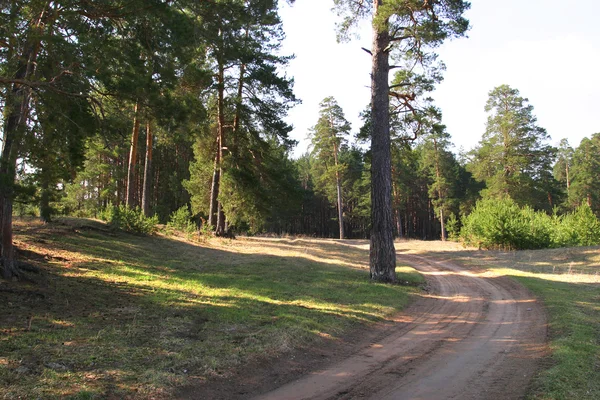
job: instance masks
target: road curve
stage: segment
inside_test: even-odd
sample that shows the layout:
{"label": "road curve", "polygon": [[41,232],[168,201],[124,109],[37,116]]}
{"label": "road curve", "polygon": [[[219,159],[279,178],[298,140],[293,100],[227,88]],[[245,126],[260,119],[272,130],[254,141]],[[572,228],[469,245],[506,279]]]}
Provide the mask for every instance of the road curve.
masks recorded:
{"label": "road curve", "polygon": [[422,257],[402,254],[402,263],[411,265],[426,276],[430,290],[405,311],[390,334],[364,348],[347,358],[255,398],[259,400],[348,399],[497,399],[519,399],[523,396],[544,352],[546,333],[546,314],[540,303],[523,287],[510,279],[469,272],[449,262],[433,261]]}

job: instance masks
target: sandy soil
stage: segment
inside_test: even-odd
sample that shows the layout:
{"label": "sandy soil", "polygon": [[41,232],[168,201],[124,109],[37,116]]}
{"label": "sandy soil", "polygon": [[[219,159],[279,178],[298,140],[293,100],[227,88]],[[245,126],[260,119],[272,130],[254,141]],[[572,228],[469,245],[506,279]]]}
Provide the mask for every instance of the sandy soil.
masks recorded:
{"label": "sandy soil", "polygon": [[428,294],[422,296],[391,324],[380,326],[361,338],[351,338],[341,345],[293,355],[266,366],[256,366],[232,380],[217,382],[207,385],[199,393],[198,389],[185,392],[184,398],[280,400],[322,399],[519,399],[523,396],[546,351],[546,314],[541,304],[526,289],[510,279],[465,270],[449,262],[433,261],[420,256],[401,254],[402,262],[412,265],[426,276],[429,287]]}

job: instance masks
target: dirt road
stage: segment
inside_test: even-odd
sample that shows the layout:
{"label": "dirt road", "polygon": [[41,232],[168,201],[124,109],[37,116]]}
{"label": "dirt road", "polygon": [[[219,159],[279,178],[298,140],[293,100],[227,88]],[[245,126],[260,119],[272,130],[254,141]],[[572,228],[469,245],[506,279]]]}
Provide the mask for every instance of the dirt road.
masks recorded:
{"label": "dirt road", "polygon": [[395,328],[386,336],[357,351],[353,355],[256,398],[260,400],[341,399],[518,399],[523,396],[543,354],[546,335],[545,311],[532,295],[524,288],[511,280],[468,272],[449,262],[434,262],[421,257],[402,255],[402,261],[410,264],[427,276],[430,292],[410,307]]}

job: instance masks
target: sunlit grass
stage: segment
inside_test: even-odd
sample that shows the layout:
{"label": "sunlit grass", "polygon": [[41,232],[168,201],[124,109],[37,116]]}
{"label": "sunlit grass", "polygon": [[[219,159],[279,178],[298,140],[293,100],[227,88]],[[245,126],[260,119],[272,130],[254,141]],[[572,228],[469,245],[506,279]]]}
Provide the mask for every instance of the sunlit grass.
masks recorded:
{"label": "sunlit grass", "polygon": [[13,398],[144,398],[169,396],[173,389],[195,378],[205,379],[215,375],[226,376],[237,367],[260,358],[267,359],[301,347],[310,347],[327,340],[338,340],[350,330],[390,317],[405,306],[424,278],[411,268],[399,266],[398,273],[404,286],[381,285],[369,282],[367,265],[368,253],[360,242],[356,246],[343,242],[307,240],[211,240],[201,245],[164,237],[146,237],[111,233],[95,222],[69,220],[56,225],[17,224],[17,246],[26,252],[29,262],[42,268],[42,275],[32,275],[33,283],[5,283],[13,292],[0,292],[1,302],[9,307],[0,317],[0,397]]}

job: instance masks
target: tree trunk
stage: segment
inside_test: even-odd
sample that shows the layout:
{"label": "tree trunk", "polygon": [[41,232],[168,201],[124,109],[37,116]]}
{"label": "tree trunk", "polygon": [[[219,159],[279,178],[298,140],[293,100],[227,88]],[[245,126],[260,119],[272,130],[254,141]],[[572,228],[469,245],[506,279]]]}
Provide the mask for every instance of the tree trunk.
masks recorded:
{"label": "tree trunk", "polygon": [[134,207],[135,185],[135,170],[137,159],[137,153],[139,133],[140,122],[139,117],[139,102],[136,102],[134,109],[134,121],[132,133],[130,151],[129,158],[127,180],[126,207]]}
{"label": "tree trunk", "polygon": [[[396,256],[393,239],[393,223],[391,201],[391,160],[389,114],[389,55],[387,47],[390,43],[390,37],[387,25],[380,29],[373,24],[372,71],[371,99],[372,135],[371,141],[372,157],[371,175],[372,179],[371,194],[372,203],[371,214],[372,225],[370,241],[370,275],[372,280],[388,282],[396,282],[395,270],[396,264]],[[374,15],[376,15],[384,0],[374,0]]]}
{"label": "tree trunk", "polygon": [[211,187],[210,198],[209,211],[208,224],[210,225],[211,229],[215,229],[217,224],[217,214],[218,204],[217,195],[219,191],[220,175],[219,162],[218,147],[220,146],[217,138],[217,154],[215,157]]}
{"label": "tree trunk", "polygon": [[342,189],[341,180],[338,167],[338,150],[337,146],[334,141],[334,161],[336,169],[336,177],[337,199],[338,210],[339,230],[339,238],[343,240],[345,236],[344,233],[343,214],[343,210]]}
{"label": "tree trunk", "polygon": [[446,234],[444,218],[443,208],[440,208],[440,213],[441,231],[441,239],[442,241],[446,241]]}
{"label": "tree trunk", "polygon": [[40,202],[39,206],[40,216],[41,221],[48,224],[51,220],[51,215],[52,211],[49,202],[50,198],[49,185],[48,179],[44,170],[42,170],[41,175],[41,180],[40,191],[41,189],[40,198]]}
{"label": "tree trunk", "polygon": [[152,159],[153,143],[153,139],[150,121],[148,120],[146,123],[146,153],[145,162],[143,183],[142,204],[142,209],[146,217],[150,217],[150,203],[149,199],[151,187],[151,177]]}
{"label": "tree trunk", "polygon": [[445,225],[443,209],[443,205],[444,201],[442,191],[439,185],[441,179],[441,175],[439,159],[439,154],[436,137],[434,137],[433,141],[434,145],[435,155],[435,161],[436,175],[438,186],[438,197],[440,201],[440,213],[441,235],[441,240],[444,241],[446,240]]}
{"label": "tree trunk", "polygon": [[225,216],[223,210],[222,203],[220,198],[221,194],[220,189],[220,179],[223,174],[223,149],[225,145],[225,126],[224,103],[224,66],[222,62],[219,63],[218,84],[218,96],[217,103],[218,125],[218,133],[217,164],[218,174],[214,175],[217,177],[217,184],[212,186],[217,188],[214,197],[217,201],[217,205],[216,228],[215,233],[217,236],[221,236],[225,235]]}

